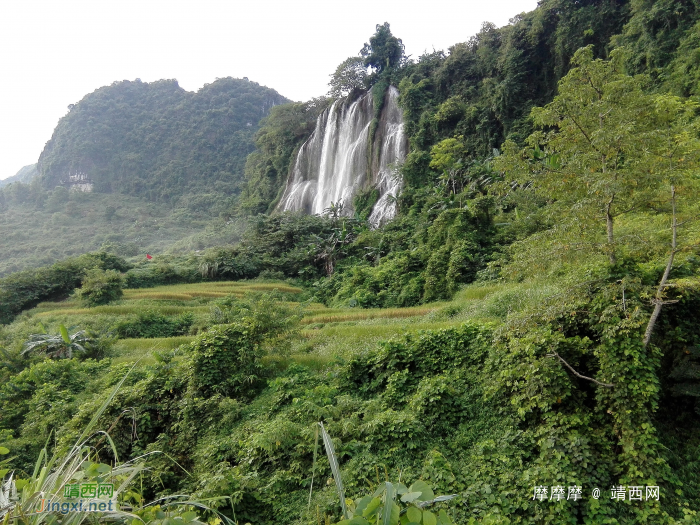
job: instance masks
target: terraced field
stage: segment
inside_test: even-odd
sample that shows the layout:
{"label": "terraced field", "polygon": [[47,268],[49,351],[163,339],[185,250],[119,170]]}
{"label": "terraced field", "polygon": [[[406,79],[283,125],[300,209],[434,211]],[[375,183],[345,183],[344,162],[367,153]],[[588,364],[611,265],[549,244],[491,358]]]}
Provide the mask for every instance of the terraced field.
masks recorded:
{"label": "terraced field", "polygon": [[215,323],[212,316],[223,298],[244,298],[247,294],[278,293],[286,306],[299,310],[302,316],[298,334],[284,351],[270,353],[266,358],[267,363],[278,363],[281,367],[293,361],[320,369],[334,360],[373,348],[378,342],[425,329],[445,328],[461,324],[467,318],[494,319],[503,318],[511,311],[538,299],[531,291],[542,287],[532,287],[494,284],[465,287],[452,302],[430,304],[407,308],[370,309],[327,307],[322,304],[303,300],[308,294],[302,289],[283,282],[230,281],[164,286],[145,289],[126,289],[122,299],[112,304],[85,309],[75,300],[42,303],[25,314],[25,326],[40,322],[49,329],[62,323],[76,330],[86,328],[103,332],[120,321],[134,319],[142,312],[150,312],[169,317],[191,315],[194,319],[188,334],[171,337],[137,338],[120,338],[114,344],[112,357],[117,362],[153,362],[153,353],[169,351],[193,340],[196,335]]}
{"label": "terraced field", "polygon": [[172,350],[190,341],[198,334],[212,324],[212,314],[223,298],[242,298],[249,294],[276,292],[281,294],[285,305],[301,311],[302,317],[299,330],[290,347],[279,353],[271,353],[265,360],[283,365],[292,361],[320,368],[338,358],[346,358],[354,353],[372,348],[380,341],[425,329],[453,327],[480,312],[469,311],[469,304],[484,304],[484,297],[506,291],[499,287],[466,288],[455,301],[448,303],[436,303],[407,308],[372,309],[346,308],[328,308],[322,304],[301,300],[307,295],[302,289],[283,282],[231,281],[153,287],[148,289],[129,289],[124,291],[123,299],[113,304],[86,309],[75,300],[42,303],[25,314],[25,326],[40,322],[49,329],[62,323],[77,330],[84,328],[103,331],[121,321],[135,318],[142,312],[153,312],[165,316],[192,315],[194,320],[188,334],[171,337],[147,338],[120,338],[113,345],[113,359],[118,362],[153,362],[153,353]]}

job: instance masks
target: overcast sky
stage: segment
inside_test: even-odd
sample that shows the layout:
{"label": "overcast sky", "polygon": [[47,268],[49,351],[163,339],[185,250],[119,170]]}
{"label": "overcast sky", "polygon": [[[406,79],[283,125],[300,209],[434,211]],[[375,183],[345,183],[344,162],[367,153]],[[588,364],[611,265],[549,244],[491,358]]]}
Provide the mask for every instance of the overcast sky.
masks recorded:
{"label": "overcast sky", "polygon": [[339,2],[331,0],[69,0],[0,0],[0,99],[2,119],[0,126],[0,180],[15,174],[22,166],[35,162],[69,104],[75,103],[93,90],[120,80],[176,78],[184,89],[194,91],[219,77],[245,77],[274,89],[292,100],[305,100],[326,93],[329,76],[343,59],[357,54],[379,23],[390,22],[393,34],[402,39],[408,54],[416,58],[426,51],[445,49],[474,35],[485,20],[502,27],[515,15],[535,8],[538,0],[356,0]]}

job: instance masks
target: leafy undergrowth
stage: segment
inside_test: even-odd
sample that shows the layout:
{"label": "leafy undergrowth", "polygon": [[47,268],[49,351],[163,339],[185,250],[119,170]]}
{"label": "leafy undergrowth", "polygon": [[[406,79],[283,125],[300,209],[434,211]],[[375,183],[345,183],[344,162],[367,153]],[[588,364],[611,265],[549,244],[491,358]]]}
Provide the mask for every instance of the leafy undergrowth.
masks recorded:
{"label": "leafy undergrowth", "polygon": [[[692,492],[697,486],[697,422],[659,420],[660,444],[668,444],[668,456],[657,456],[658,474],[638,482],[661,485],[665,500],[634,505],[589,497],[594,486],[606,492],[626,475],[624,455],[614,452],[619,439],[605,407],[616,407],[586,382],[577,379],[547,353],[551,344],[567,353],[586,346],[578,338],[536,327],[519,334],[517,324],[566,290],[537,280],[511,284],[490,282],[466,286],[450,301],[403,309],[333,309],[303,300],[304,291],[284,283],[248,281],[190,284],[125,291],[123,300],[85,310],[72,300],[40,304],[0,331],[5,349],[0,392],[0,442],[14,454],[13,466],[27,471],[48,440],[57,451],[71,443],[129,368],[137,364],[98,423],[109,432],[121,460],[154,452],[140,481],[143,498],[189,493],[238,522],[255,524],[309,524],[340,519],[340,507],[328,460],[319,454],[310,499],[315,423],[322,420],[334,443],[348,498],[370,494],[390,480],[408,485],[423,479],[438,493],[459,495],[430,509],[459,523],[631,523],[680,523],[692,519],[699,502]],[[71,332],[83,327],[105,348],[102,356],[58,360],[12,357],[27,337],[45,327],[49,332],[61,323]],[[581,501],[542,502],[531,499],[534,485],[582,486],[584,497]],[[574,354],[576,367],[593,375],[599,374],[585,354]],[[109,450],[100,451],[102,462],[115,460]],[[118,333],[141,333],[141,337],[117,337]]]}

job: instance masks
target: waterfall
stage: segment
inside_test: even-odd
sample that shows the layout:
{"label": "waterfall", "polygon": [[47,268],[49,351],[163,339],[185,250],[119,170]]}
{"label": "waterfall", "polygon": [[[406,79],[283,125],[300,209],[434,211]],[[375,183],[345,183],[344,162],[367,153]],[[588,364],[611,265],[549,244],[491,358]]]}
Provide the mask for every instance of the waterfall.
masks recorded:
{"label": "waterfall", "polygon": [[333,203],[343,202],[345,215],[352,213],[352,199],[360,191],[374,186],[379,192],[379,199],[373,208],[369,219],[372,226],[377,226],[392,218],[396,212],[395,198],[401,187],[400,180],[393,175],[394,167],[404,160],[407,150],[401,109],[397,106],[398,90],[391,86],[387,92],[383,109],[380,116],[371,148],[368,141],[374,112],[371,92],[348,104],[346,100],[337,100],[318,117],[314,131],[310,137],[299,150],[292,169],[287,187],[278,207],[281,211],[302,211],[312,214],[321,214]]}
{"label": "waterfall", "polygon": [[377,132],[377,136],[380,140],[379,145],[379,159],[377,173],[377,186],[380,196],[369,217],[369,223],[376,227],[393,218],[396,212],[396,200],[401,188],[401,181],[397,167],[404,160],[407,153],[407,147],[402,112],[397,103],[399,94],[397,89],[392,86],[387,93],[382,117]]}

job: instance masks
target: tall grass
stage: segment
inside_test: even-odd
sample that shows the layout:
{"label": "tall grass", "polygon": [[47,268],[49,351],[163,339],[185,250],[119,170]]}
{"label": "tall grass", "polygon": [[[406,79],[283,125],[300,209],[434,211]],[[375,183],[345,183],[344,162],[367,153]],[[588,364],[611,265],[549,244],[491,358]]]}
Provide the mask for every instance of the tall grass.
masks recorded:
{"label": "tall grass", "polygon": [[150,338],[146,339],[136,338],[121,339],[115,344],[114,349],[115,356],[112,361],[115,363],[126,363],[139,361],[141,365],[147,365],[155,363],[155,359],[152,356],[154,352],[160,352],[173,350],[184,344],[191,342],[196,336],[175,336],[177,337],[159,338]]}
{"label": "tall grass", "polygon": [[475,318],[505,320],[510,316],[540,309],[546,303],[556,298],[562,291],[561,287],[542,280],[532,280],[519,283],[477,284],[466,287],[459,292],[452,305],[460,310],[459,319]]}
{"label": "tall grass", "polygon": [[376,309],[356,310],[347,310],[331,309],[323,310],[319,309],[318,312],[311,313],[304,317],[301,324],[322,323],[333,323],[349,321],[366,320],[381,318],[404,318],[422,316],[432,312],[437,308],[434,306],[427,306],[423,307],[399,308]]}
{"label": "tall grass", "polygon": [[[135,513],[116,509],[97,513],[83,512],[71,506],[65,510],[53,510],[53,503],[66,504],[62,499],[66,485],[77,482],[99,483],[108,480],[114,482],[113,501],[118,500],[119,496],[126,493],[134,480],[146,467],[146,456],[162,453],[154,451],[123,463],[119,461],[118,451],[107,431],[95,431],[97,423],[128,377],[135,364],[113,389],[108,397],[96,411],[72,447],[65,453],[55,451],[50,457],[46,445],[41,451],[31,475],[27,480],[14,480],[12,473],[5,483],[0,484],[0,522],[4,525],[80,525],[85,522],[98,523],[107,521],[126,524],[145,521],[138,513],[153,505],[183,509],[196,507],[218,515],[218,522],[233,525],[230,519],[198,501],[194,501],[183,495],[168,496],[134,509]],[[114,463],[111,468],[107,465],[94,463],[97,451],[89,442],[99,436],[98,445],[106,441]],[[184,525],[206,525],[192,512],[177,512],[177,517],[169,519],[163,514],[161,523],[170,523]],[[162,517],[155,513],[157,520]]]}
{"label": "tall grass", "polygon": [[[5,524],[13,523],[28,525],[54,524],[59,518],[61,525],[77,525],[93,519],[89,513],[70,510],[64,514],[52,511],[40,512],[36,509],[46,508],[47,502],[50,509],[52,503],[59,502],[65,486],[73,480],[86,478],[85,465],[90,463],[95,451],[87,442],[98,433],[105,436],[115,460],[115,465],[110,472],[110,479],[119,480],[114,489],[115,498],[124,492],[131,482],[145,466],[141,457],[120,465],[116,448],[108,434],[104,432],[94,432],[97,422],[128,376],[128,372],[96,412],[75,443],[64,456],[55,452],[50,458],[46,446],[41,451],[31,476],[21,484],[10,478],[7,483],[7,504],[0,509],[0,516]],[[137,515],[116,510],[103,513],[109,520],[120,521],[138,519]]]}

